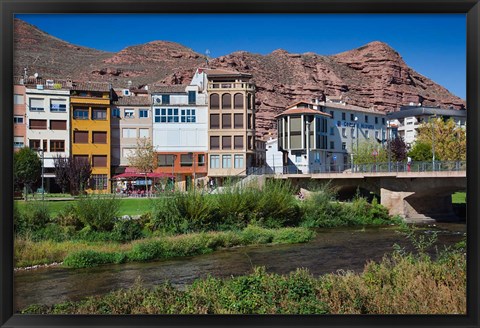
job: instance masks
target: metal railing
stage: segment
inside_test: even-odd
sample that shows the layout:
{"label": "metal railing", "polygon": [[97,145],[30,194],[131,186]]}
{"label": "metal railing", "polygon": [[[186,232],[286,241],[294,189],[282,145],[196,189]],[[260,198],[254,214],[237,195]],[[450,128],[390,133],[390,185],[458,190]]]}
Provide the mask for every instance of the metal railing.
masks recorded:
{"label": "metal railing", "polygon": [[317,164],[308,166],[304,165],[268,166],[249,168],[247,171],[247,176],[252,175],[271,175],[294,174],[309,174],[332,173],[362,173],[385,172],[428,172],[461,171],[466,171],[466,161],[436,161],[435,163],[431,162],[413,162],[409,165],[407,162],[375,163],[350,165],[350,164],[335,165],[331,164]]}

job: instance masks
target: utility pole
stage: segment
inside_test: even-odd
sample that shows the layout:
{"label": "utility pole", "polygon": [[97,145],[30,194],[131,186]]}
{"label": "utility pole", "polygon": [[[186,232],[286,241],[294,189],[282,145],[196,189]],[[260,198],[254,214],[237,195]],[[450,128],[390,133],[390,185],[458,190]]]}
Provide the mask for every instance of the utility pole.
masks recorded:
{"label": "utility pole", "polygon": [[433,115],[432,124],[432,170],[435,171],[435,124],[436,114]]}
{"label": "utility pole", "polygon": [[308,122],[308,117],[307,115],[306,128],[306,133],[307,137],[306,138],[306,144],[307,160],[307,164],[308,172],[306,173],[310,173],[310,155],[309,157],[310,149],[310,126],[311,122],[309,120]]}

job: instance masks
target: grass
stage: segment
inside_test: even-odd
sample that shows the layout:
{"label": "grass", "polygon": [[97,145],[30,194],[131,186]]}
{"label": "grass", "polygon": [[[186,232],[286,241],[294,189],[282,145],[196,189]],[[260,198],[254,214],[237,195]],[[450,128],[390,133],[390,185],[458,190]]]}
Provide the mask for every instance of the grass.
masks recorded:
{"label": "grass", "polygon": [[457,192],[453,194],[452,195],[452,203],[457,204],[465,204],[466,202],[466,192]]}
{"label": "grass", "polygon": [[[119,211],[119,215],[139,215],[143,214],[148,211],[151,207],[151,199],[145,198],[119,198],[120,206]],[[53,201],[49,201],[45,200],[45,205],[48,211],[53,218],[63,209],[69,205],[77,203],[77,200]],[[35,201],[29,201],[17,200],[13,202],[21,211],[25,208],[27,203],[32,203]],[[37,203],[41,205],[41,201]]]}
{"label": "grass", "polygon": [[81,301],[60,303],[52,306],[32,305],[21,311],[28,314],[466,314],[466,262],[465,255],[459,252],[449,252],[436,261],[424,256],[403,255],[394,252],[391,256],[386,257],[379,263],[369,262],[361,273],[343,272],[315,277],[305,269],[298,269],[287,275],[269,273],[262,267],[256,268],[248,275],[223,279],[210,277],[197,280],[183,290],[179,290],[167,283],[148,289],[138,280],[131,289],[114,291],[106,295],[89,297]]}
{"label": "grass", "polygon": [[243,230],[239,231],[193,233],[174,236],[148,238],[127,243],[72,241],[54,242],[49,240],[34,242],[27,238],[16,238],[14,247],[15,253],[15,267],[23,267],[56,262],[65,262],[66,266],[75,268],[86,267],[109,263],[119,263],[129,261],[147,261],[163,259],[179,256],[191,256],[211,252],[222,247],[226,247],[273,243],[299,243],[306,242],[312,239],[314,235],[313,231],[303,228],[264,229],[259,227],[250,226]]}

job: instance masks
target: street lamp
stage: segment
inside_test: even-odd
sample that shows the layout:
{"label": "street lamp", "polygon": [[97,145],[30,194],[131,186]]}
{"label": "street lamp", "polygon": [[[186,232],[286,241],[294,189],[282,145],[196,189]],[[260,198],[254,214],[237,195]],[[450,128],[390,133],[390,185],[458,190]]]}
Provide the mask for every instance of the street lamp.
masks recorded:
{"label": "street lamp", "polygon": [[41,176],[41,180],[42,186],[41,184],[42,192],[42,205],[44,205],[44,150],[38,147],[37,152],[41,152],[42,165]]}
{"label": "street lamp", "polygon": [[[355,133],[356,137],[356,150],[358,153],[358,125],[357,120],[358,122],[358,118],[356,115],[354,118],[354,123],[356,131]],[[353,164],[354,160],[353,147],[353,134],[351,137],[351,170],[352,174],[354,170]]]}
{"label": "street lamp", "polygon": [[175,187],[174,174],[174,167],[175,161],[177,157],[177,155],[175,154],[171,155],[173,156],[172,165],[172,191],[175,191]]}
{"label": "street lamp", "polygon": [[434,130],[435,124],[436,114],[435,114],[431,117],[433,117],[432,122],[432,158],[432,170],[435,171],[435,128]]}
{"label": "street lamp", "polygon": [[190,152],[187,154],[192,156],[193,175],[193,190],[195,194],[196,184],[196,179],[195,162],[195,153],[191,152]]}

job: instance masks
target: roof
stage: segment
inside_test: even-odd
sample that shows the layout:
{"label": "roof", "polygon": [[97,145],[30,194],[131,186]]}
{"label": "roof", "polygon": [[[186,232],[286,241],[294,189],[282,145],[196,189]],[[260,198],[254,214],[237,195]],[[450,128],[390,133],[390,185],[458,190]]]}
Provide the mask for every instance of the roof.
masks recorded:
{"label": "roof", "polygon": [[198,69],[203,71],[208,75],[206,76],[212,77],[219,76],[217,77],[224,76],[235,76],[252,77],[252,75],[247,73],[244,73],[236,71],[231,70],[217,69]]}
{"label": "roof", "polygon": [[147,106],[151,105],[151,97],[139,96],[129,96],[125,97],[119,97],[118,101],[113,101],[113,104],[119,106],[131,106],[136,105]]}
{"label": "roof", "polygon": [[427,115],[431,116],[434,115],[446,116],[461,117],[466,117],[467,115],[466,110],[443,109],[437,107],[415,106],[402,106],[399,111],[388,113],[387,116],[390,119],[396,119],[401,118],[418,116]]}
{"label": "roof", "polygon": [[185,88],[186,90],[187,85],[155,85],[155,84],[150,88],[150,93],[170,93],[168,94],[175,93],[186,93]]}
{"label": "roof", "polygon": [[380,115],[386,115],[385,112],[379,111],[372,108],[368,108],[362,107],[357,106],[344,103],[343,104],[337,103],[322,102],[320,105],[326,108],[342,109],[360,112],[370,113]]}
{"label": "roof", "polygon": [[89,81],[85,82],[73,81],[72,84],[71,90],[86,91],[88,91],[109,92],[111,88],[111,84],[107,82],[93,82]]}
{"label": "roof", "polygon": [[291,108],[284,111],[278,115],[276,117],[288,115],[303,114],[316,115],[320,115],[324,116],[331,117],[331,115],[327,113],[322,112],[319,110],[312,109],[308,108]]}
{"label": "roof", "polygon": [[66,89],[70,89],[73,81],[66,79],[50,79],[38,78],[30,77],[25,79],[24,77],[20,76],[14,76],[13,80],[15,85],[25,85],[28,89],[28,87],[32,88],[36,88],[37,85],[43,85],[45,89],[51,89],[55,90]]}

